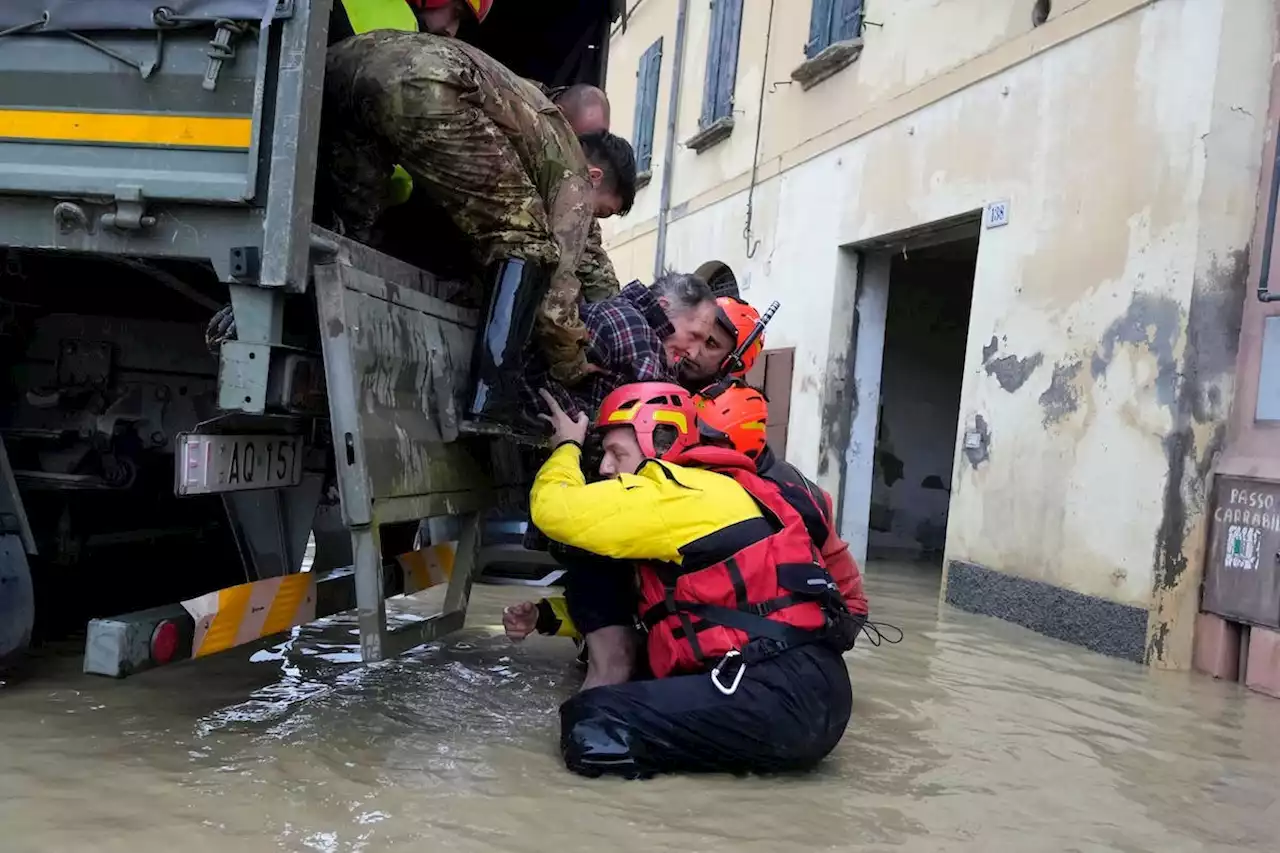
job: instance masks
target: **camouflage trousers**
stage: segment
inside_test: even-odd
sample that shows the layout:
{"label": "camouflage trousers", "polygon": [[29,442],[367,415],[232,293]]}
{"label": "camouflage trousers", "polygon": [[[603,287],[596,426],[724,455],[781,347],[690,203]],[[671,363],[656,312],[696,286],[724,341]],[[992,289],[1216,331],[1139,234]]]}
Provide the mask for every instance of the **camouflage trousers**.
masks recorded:
{"label": "camouflage trousers", "polygon": [[427,194],[474,243],[473,256],[484,267],[503,258],[517,258],[555,265],[559,253],[551,232],[544,201],[502,130],[474,99],[463,79],[456,84],[420,78],[409,95],[394,99],[375,92],[361,92],[356,69],[345,69],[331,59],[328,74],[338,80],[327,85],[317,197],[331,209],[345,235],[366,241],[381,213],[389,206],[389,178],[397,162],[413,176],[415,191]]}

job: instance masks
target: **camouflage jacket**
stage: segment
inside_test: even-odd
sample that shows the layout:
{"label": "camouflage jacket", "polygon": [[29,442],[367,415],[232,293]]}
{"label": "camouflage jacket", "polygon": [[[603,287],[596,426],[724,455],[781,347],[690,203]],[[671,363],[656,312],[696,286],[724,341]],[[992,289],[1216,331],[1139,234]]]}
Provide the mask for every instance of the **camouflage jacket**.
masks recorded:
{"label": "camouflage jacket", "polygon": [[[449,137],[458,131],[445,121],[436,130],[427,122],[417,144],[436,151],[459,150],[467,159],[457,167],[476,175],[479,169],[492,169],[492,176],[484,176],[495,188],[495,202],[504,208],[494,219],[509,223],[508,229],[487,227],[478,260],[487,266],[513,247],[521,247],[519,256],[544,263],[552,268],[550,285],[535,322],[535,335],[556,376],[571,384],[585,376],[587,336],[577,309],[582,287],[576,274],[594,224],[594,206],[586,159],[567,119],[534,83],[519,76],[479,49],[459,40],[427,34],[381,30],[363,34],[331,49],[325,88],[330,89],[330,78],[360,77],[359,87],[380,89],[374,101],[384,123],[394,123],[398,114],[432,115],[432,100],[445,96],[481,110],[489,123],[489,133],[469,141]],[[468,236],[479,236],[466,227],[465,217],[454,217]],[[437,202],[451,207],[447,194]]]}
{"label": "camouflage jacket", "polygon": [[476,47],[457,41],[451,42],[474,63],[476,80],[491,97],[486,97],[486,111],[495,100],[496,112],[490,112],[517,150],[521,163],[525,163],[546,208],[548,228],[554,240],[557,258],[548,289],[535,322],[535,334],[551,368],[551,374],[559,381],[572,385],[586,377],[588,336],[577,307],[586,289],[594,300],[611,296],[619,290],[612,266],[604,252],[594,208],[586,160],[570,124],[548,96],[553,90],[517,75]]}

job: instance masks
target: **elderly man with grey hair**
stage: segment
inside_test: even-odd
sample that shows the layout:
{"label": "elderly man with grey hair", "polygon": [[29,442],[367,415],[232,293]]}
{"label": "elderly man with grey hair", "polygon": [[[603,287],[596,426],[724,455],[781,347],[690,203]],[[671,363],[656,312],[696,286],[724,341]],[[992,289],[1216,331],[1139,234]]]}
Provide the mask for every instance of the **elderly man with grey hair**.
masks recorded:
{"label": "elderly man with grey hair", "polygon": [[588,334],[586,357],[593,370],[590,377],[569,390],[552,381],[538,353],[533,353],[522,395],[526,411],[533,416],[543,408],[537,390],[546,387],[568,413],[594,416],[605,396],[623,384],[650,381],[676,381],[680,362],[722,360],[729,352],[703,352],[709,346],[722,349],[728,345],[711,336],[717,318],[715,299],[707,283],[697,275],[667,272],[647,288],[637,280],[623,288],[617,296],[603,301],[579,303],[579,312]]}

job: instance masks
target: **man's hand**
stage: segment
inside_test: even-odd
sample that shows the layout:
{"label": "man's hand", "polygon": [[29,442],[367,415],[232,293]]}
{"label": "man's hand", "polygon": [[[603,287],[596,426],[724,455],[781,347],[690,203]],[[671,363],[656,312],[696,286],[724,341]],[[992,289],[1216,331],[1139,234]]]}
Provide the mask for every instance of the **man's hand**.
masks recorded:
{"label": "man's hand", "polygon": [[506,607],[503,612],[503,625],[507,638],[514,642],[520,642],[536,629],[538,614],[538,606],[533,602],[524,602]]}
{"label": "man's hand", "polygon": [[585,439],[588,426],[588,417],[580,412],[576,417],[570,417],[564,411],[550,392],[543,388],[538,391],[551,414],[541,414],[537,416],[550,424],[553,432],[553,445],[557,446],[567,442],[573,442],[581,447]]}

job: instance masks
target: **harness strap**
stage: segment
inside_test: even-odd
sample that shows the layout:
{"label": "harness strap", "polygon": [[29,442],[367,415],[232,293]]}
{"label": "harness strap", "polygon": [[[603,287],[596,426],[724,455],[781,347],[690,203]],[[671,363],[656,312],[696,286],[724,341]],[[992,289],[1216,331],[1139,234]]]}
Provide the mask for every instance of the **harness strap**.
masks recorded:
{"label": "harness strap", "polygon": [[[686,638],[693,642],[696,631],[687,621],[689,616],[697,617],[705,622],[741,631],[747,634],[750,639],[763,638],[788,647],[819,641],[823,638],[823,632],[801,629],[770,619],[751,610],[741,610],[669,598],[663,603],[650,608],[641,616],[645,626],[652,627],[673,615],[679,616],[685,628]],[[774,612],[783,607],[779,606],[767,612]],[[760,608],[765,605],[756,605],[751,609]],[[767,605],[781,600],[775,599]]]}
{"label": "harness strap", "polygon": [[[691,614],[698,615],[696,608],[707,606],[696,602],[680,600],[669,597],[662,602],[651,607],[641,615],[642,622],[646,627],[651,628],[671,616],[679,616],[683,614]],[[797,604],[817,600],[788,594],[762,602],[740,606],[735,611],[754,616],[765,617]],[[694,627],[695,631],[707,630],[712,624],[700,624]],[[725,610],[733,611],[729,608],[719,608]]]}

